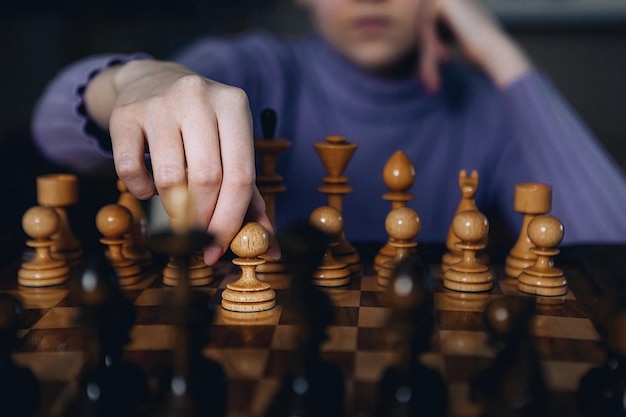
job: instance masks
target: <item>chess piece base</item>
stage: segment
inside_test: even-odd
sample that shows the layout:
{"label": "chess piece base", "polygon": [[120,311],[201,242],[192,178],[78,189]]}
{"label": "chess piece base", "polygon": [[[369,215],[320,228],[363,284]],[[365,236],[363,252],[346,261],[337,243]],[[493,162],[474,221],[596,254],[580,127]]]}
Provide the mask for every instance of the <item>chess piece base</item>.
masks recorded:
{"label": "chess piece base", "polygon": [[555,276],[534,276],[524,272],[518,278],[518,290],[525,293],[549,297],[565,295],[567,292],[567,280],[563,275]]}
{"label": "chess piece base", "polygon": [[336,266],[321,266],[313,275],[313,284],[322,287],[341,287],[349,284],[351,280],[351,272],[348,267],[338,263]]}
{"label": "chess piece base", "polygon": [[464,292],[481,292],[490,291],[493,287],[493,283],[494,277],[492,272],[487,268],[485,271],[468,273],[454,270],[455,269],[450,269],[445,272],[443,283],[444,287],[452,290]]}
{"label": "chess piece base", "polygon": [[30,269],[27,267],[22,267],[18,272],[18,284],[27,287],[46,287],[60,285],[68,281],[69,277],[69,268],[65,265],[44,269]]}
{"label": "chess piece base", "polygon": [[228,284],[228,288],[223,291],[221,304],[223,309],[238,312],[258,312],[272,309],[275,305],[275,293],[271,288],[261,289],[241,289],[233,288],[232,284]]}

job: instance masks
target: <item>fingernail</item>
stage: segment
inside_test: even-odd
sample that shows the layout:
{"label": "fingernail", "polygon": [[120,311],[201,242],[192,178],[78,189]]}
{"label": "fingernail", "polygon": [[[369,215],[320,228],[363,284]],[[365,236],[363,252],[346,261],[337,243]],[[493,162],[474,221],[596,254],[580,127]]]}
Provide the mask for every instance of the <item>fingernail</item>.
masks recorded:
{"label": "fingernail", "polygon": [[208,265],[214,265],[220,258],[223,254],[223,248],[215,243],[204,249],[204,262]]}
{"label": "fingernail", "polygon": [[279,260],[281,257],[282,256],[280,248],[278,246],[274,246],[269,248],[268,253],[269,256],[276,260]]}

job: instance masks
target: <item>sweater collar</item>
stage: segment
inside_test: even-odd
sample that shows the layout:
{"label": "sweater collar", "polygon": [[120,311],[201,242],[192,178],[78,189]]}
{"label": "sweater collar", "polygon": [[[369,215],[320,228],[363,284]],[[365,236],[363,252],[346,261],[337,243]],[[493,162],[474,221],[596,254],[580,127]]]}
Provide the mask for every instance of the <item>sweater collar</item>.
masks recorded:
{"label": "sweater collar", "polygon": [[318,35],[307,39],[306,45],[302,52],[310,54],[310,59],[303,60],[311,67],[302,70],[314,79],[311,84],[319,87],[320,100],[329,102],[327,104],[338,111],[347,112],[353,116],[370,118],[374,112],[389,121],[405,119],[407,117],[415,117],[416,113],[426,111],[436,105],[443,98],[441,93],[433,95],[428,94],[420,80],[411,77],[392,79],[377,77],[361,70]]}

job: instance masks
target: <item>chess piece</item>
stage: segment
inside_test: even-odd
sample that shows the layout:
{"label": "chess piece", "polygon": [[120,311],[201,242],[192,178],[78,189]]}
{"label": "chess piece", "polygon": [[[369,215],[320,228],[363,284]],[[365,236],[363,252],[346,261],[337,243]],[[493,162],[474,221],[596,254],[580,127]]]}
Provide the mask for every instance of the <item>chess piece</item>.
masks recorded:
{"label": "chess piece", "polygon": [[83,252],[81,244],[71,230],[67,214],[67,207],[71,206],[77,203],[78,199],[78,180],[76,176],[71,174],[50,174],[37,177],[36,184],[38,205],[53,208],[59,217],[59,228],[53,237],[54,243],[51,249],[52,257],[65,260],[71,267],[79,262]]}
{"label": "chess piece", "polygon": [[80,301],[81,305],[78,321],[86,336],[87,348],[85,353],[86,363],[78,379],[78,396],[66,414],[70,416],[76,415],[98,417],[118,416],[123,417],[136,417],[147,416],[150,393],[147,376],[141,367],[124,358],[124,348],[130,341],[130,333],[136,317],[134,305],[109,278],[110,264],[94,255],[79,282],[73,284],[72,293]]}
{"label": "chess piece", "polygon": [[[209,238],[205,232],[193,228],[189,220],[189,194],[186,186],[182,185],[174,188],[167,193],[171,232],[162,233],[155,239],[151,240],[151,245],[157,244],[160,252],[170,255],[166,266],[163,271],[163,284],[170,286],[179,286],[184,279],[184,285],[193,287],[209,285],[214,279],[214,267],[204,264],[202,249],[202,245],[196,247],[193,253],[188,252],[190,246]],[[169,248],[164,246],[165,243],[177,246]]]}
{"label": "chess piece", "polygon": [[387,287],[397,265],[404,259],[412,255],[415,251],[417,244],[414,240],[418,235],[421,230],[421,222],[417,213],[412,209],[408,207],[400,207],[391,211],[386,217],[385,226],[390,238],[389,244],[395,249],[394,257],[390,260],[385,262],[378,271],[377,282],[380,286]]}
{"label": "chess piece", "polygon": [[203,355],[203,350],[210,341],[210,330],[215,314],[215,305],[212,301],[210,295],[205,292],[194,290],[190,290],[186,299],[183,315],[174,317],[174,323],[179,331],[180,337],[176,340],[184,340],[186,343],[178,343],[174,369],[169,369],[161,376],[156,397],[157,411],[154,416],[177,416],[185,415],[196,417],[226,417],[226,404],[228,385],[227,376],[219,363]]}
{"label": "chess piece", "polygon": [[536,216],[546,214],[551,210],[552,189],[548,185],[536,183],[522,183],[515,186],[514,210],[523,214],[523,220],[519,236],[515,244],[510,251],[505,262],[505,274],[510,277],[516,278],[523,270],[536,262],[536,255],[529,250],[533,246],[528,236],[528,225]]}
{"label": "chess piece", "polygon": [[[454,216],[458,215],[461,211],[478,210],[475,200],[475,195],[478,189],[479,183],[479,176],[477,171],[473,170],[468,177],[466,170],[461,170],[459,173],[458,183],[462,196]],[[454,234],[452,222],[447,235],[446,245],[447,251],[442,258],[442,272],[445,272],[452,265],[459,262],[462,256],[461,250],[456,246],[460,239]]]}
{"label": "chess piece", "polygon": [[374,417],[392,417],[409,416],[442,417],[446,416],[448,399],[447,386],[439,372],[421,363],[420,355],[429,350],[435,326],[435,314],[434,297],[420,258],[416,256],[410,256],[403,259],[397,264],[385,293],[388,305],[392,310],[392,314],[386,327],[393,341],[391,347],[398,356],[396,362],[385,370],[378,384],[378,399]]}
{"label": "chess piece", "polygon": [[68,280],[70,272],[65,260],[61,258],[52,258],[51,248],[54,244],[52,237],[58,230],[60,223],[60,219],[56,211],[51,207],[34,206],[27,210],[22,217],[22,225],[25,232],[31,239],[26,242],[27,246],[34,248],[35,252],[32,259],[23,262],[18,272],[18,283],[23,286],[30,287],[43,287],[63,284]]}
{"label": "chess piece", "polygon": [[188,284],[193,287],[205,286],[210,284],[214,281],[215,271],[213,267],[205,264],[203,258],[203,252],[199,251],[190,256],[189,260],[183,261],[180,257],[171,256],[168,261],[163,271],[163,284],[170,286],[177,286],[182,279],[181,270],[181,265],[185,264],[188,269],[185,273]]}
{"label": "chess piece", "polygon": [[[290,142],[285,139],[275,138],[275,129],[277,121],[276,112],[272,109],[264,109],[261,114],[261,123],[263,134],[263,138],[254,141],[256,153],[260,156],[260,173],[257,174],[256,180],[259,191],[264,200],[266,208],[266,213],[272,225],[276,227],[275,212],[275,202],[276,194],[286,191],[286,188],[283,183],[283,177],[276,173],[276,160],[279,154],[287,150],[290,146]],[[266,263],[257,266],[257,276],[261,279],[265,281],[278,279],[286,273],[286,266],[280,259],[276,260],[271,257],[263,254],[262,257]]]}
{"label": "chess piece", "polygon": [[[314,148],[329,175],[323,179],[324,185],[318,188],[319,191],[326,194],[328,199],[328,206],[335,208],[343,215],[343,199],[345,195],[352,192],[352,188],[347,185],[348,179],[343,173],[357,148],[357,144],[348,142],[344,136],[327,136],[324,142],[314,144]],[[344,232],[342,231],[340,243],[333,249],[335,257],[348,265],[348,267],[353,275],[359,275],[361,271],[360,259],[356,250],[347,239]]]}
{"label": "chess piece", "polygon": [[[383,195],[383,199],[391,202],[391,209],[403,207],[414,197],[408,191],[413,185],[415,181],[415,170],[408,157],[402,150],[397,150],[391,157],[385,165],[383,172],[383,180],[390,192]],[[393,258],[396,249],[388,241],[379,251],[374,260],[374,270],[378,271],[383,263]]]}
{"label": "chess piece", "polygon": [[322,206],[312,212],[309,219],[312,226],[321,231],[330,237],[331,241],[322,260],[313,276],[313,281],[316,285],[324,287],[337,287],[344,286],[350,283],[351,272],[346,264],[335,257],[333,249],[340,244],[341,235],[343,228],[343,219],[341,213],[337,210],[328,206]]}
{"label": "chess piece", "polygon": [[106,253],[108,260],[114,268],[119,278],[119,285],[123,286],[135,284],[142,279],[141,269],[136,262],[125,257],[122,249],[128,243],[128,236],[132,227],[132,216],[130,212],[127,208],[117,204],[110,204],[101,208],[96,215],[96,226],[98,230],[104,237],[99,240],[109,248]]}
{"label": "chess piece", "polygon": [[255,267],[265,262],[259,256],[267,251],[269,244],[269,238],[265,229],[257,223],[252,222],[244,225],[231,243],[230,248],[237,257],[232,262],[241,268],[241,275],[237,281],[227,284],[227,288],[222,292],[222,308],[229,311],[245,313],[253,313],[272,309],[275,305],[275,293],[269,284],[259,281],[256,276]]}
{"label": "chess piece", "polygon": [[327,293],[314,284],[312,276],[327,248],[328,236],[311,224],[298,225],[290,228],[278,237],[282,247],[285,247],[284,258],[293,278],[284,308],[284,313],[296,328],[295,342],[296,350],[289,362],[286,372],[282,377],[280,386],[265,415],[269,417],[314,416],[345,416],[345,384],[342,372],[335,364],[324,359],[321,354],[321,345],[328,339],[327,328],[332,322],[334,315],[333,305]]}
{"label": "chess piece", "polygon": [[564,234],[564,227],[560,220],[553,216],[549,215],[541,215],[534,218],[528,225],[528,235],[530,240],[534,246],[530,248],[531,253],[535,254],[537,258],[534,264],[524,269],[518,277],[518,290],[526,293],[544,296],[560,296],[567,293],[567,280],[562,270],[553,266],[553,257],[559,253],[557,247],[562,241]]}
{"label": "chess piece", "polygon": [[[195,383],[192,377],[194,358],[199,344],[209,336],[205,333],[214,313],[212,304],[203,305],[205,297],[191,290],[189,276],[190,270],[189,264],[202,247],[209,245],[213,240],[212,236],[201,230],[188,229],[174,222],[173,229],[151,235],[149,242],[149,247],[157,253],[168,255],[178,261],[175,265],[178,269],[176,273],[179,278],[178,284],[170,293],[168,298],[169,316],[174,327],[175,347],[173,354],[173,364],[170,374],[165,376],[169,384],[165,391],[161,390],[161,394],[166,395],[159,404],[154,415],[166,417],[197,416],[193,397],[200,387],[192,387]],[[207,383],[206,388],[216,387],[215,395],[223,395],[223,388]],[[199,373],[207,370],[204,364],[196,363]],[[180,194],[180,201],[184,201],[187,192]],[[217,406],[215,415],[220,417]],[[205,392],[201,395],[213,397]],[[214,399],[218,405],[220,399]]]}
{"label": "chess piece", "polygon": [[598,306],[600,327],[606,335],[601,344],[605,352],[604,362],[599,366],[593,367],[580,379],[577,394],[578,411],[582,417],[624,416],[626,412],[626,405],[624,401],[624,395],[626,388],[626,311],[623,304],[615,300],[601,300]]}
{"label": "chess piece", "polygon": [[473,376],[470,382],[470,398],[482,411],[481,416],[549,417],[550,413],[550,399],[539,354],[534,345],[530,327],[535,308],[534,299],[527,297],[504,296],[493,299],[486,307],[484,317],[489,342],[496,351],[496,355],[491,365]]}
{"label": "chess piece", "polygon": [[453,232],[459,240],[456,244],[457,248],[461,250],[461,260],[451,266],[444,273],[443,285],[448,289],[465,292],[480,292],[492,290],[493,285],[494,275],[490,268],[479,261],[477,257],[477,252],[484,250],[485,246],[484,242],[488,232],[489,226],[487,218],[481,213],[475,210],[463,211],[456,215],[452,223]]}
{"label": "chess piece", "polygon": [[133,195],[129,192],[125,184],[119,178],[117,181],[117,188],[120,193],[117,204],[127,208],[130,212],[132,217],[132,226],[128,236],[128,242],[123,246],[122,250],[125,257],[135,262],[143,268],[148,268],[151,263],[152,253],[146,248],[148,240],[148,225],[147,218],[144,212],[140,201]]}
{"label": "chess piece", "polygon": [[41,401],[41,387],[33,372],[29,368],[18,366],[13,360],[11,355],[17,348],[19,344],[17,333],[24,316],[24,307],[19,299],[7,293],[0,293],[0,412],[0,416],[27,417],[34,415],[40,407]]}

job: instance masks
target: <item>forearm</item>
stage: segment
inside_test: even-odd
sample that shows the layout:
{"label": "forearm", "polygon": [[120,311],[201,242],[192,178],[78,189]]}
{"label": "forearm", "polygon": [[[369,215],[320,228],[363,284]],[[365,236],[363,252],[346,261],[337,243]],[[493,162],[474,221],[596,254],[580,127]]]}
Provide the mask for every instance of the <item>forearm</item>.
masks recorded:
{"label": "forearm", "polygon": [[117,99],[117,92],[114,83],[115,74],[119,71],[121,65],[117,65],[99,72],[89,83],[86,88],[84,94],[84,100],[87,112],[90,118],[104,131],[108,131],[109,122],[111,114]]}
{"label": "forearm", "polygon": [[31,120],[31,125],[33,140],[43,155],[56,164],[84,173],[95,173],[110,169],[112,165],[111,153],[101,146],[96,135],[91,130],[96,126],[92,122],[84,101],[84,91],[95,74],[112,65],[131,59],[139,58],[141,56],[120,56],[109,55],[89,57],[81,60],[63,69],[47,86],[34,108]]}

